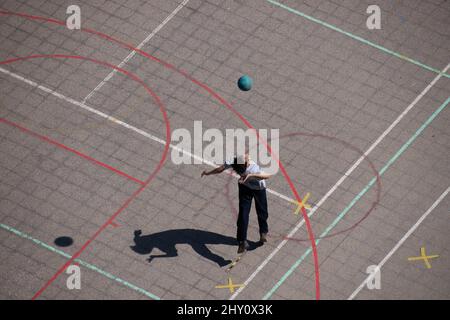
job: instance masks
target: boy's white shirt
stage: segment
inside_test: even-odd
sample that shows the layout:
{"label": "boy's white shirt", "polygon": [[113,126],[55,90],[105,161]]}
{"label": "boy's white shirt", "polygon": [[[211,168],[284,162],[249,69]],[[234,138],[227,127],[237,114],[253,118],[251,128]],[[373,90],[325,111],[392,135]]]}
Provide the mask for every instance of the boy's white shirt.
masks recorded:
{"label": "boy's white shirt", "polygon": [[[250,178],[245,182],[242,184],[244,185],[251,189],[256,190],[261,190],[266,188],[266,183],[264,179],[254,179]],[[261,169],[260,168],[255,162],[250,159],[248,167],[246,169],[245,174],[257,174],[262,173]],[[231,160],[227,159],[224,164],[225,165],[225,169],[227,169],[231,168],[231,166],[234,160],[234,158]]]}

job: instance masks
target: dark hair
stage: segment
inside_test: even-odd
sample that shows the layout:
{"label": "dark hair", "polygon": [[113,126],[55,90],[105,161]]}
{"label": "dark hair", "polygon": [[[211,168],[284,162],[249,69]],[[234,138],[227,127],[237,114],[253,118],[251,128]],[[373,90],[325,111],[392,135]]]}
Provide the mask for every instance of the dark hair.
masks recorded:
{"label": "dark hair", "polygon": [[246,165],[247,163],[242,164],[238,163],[237,157],[235,157],[232,165],[231,166],[234,171],[238,174],[241,175],[246,171],[247,165]]}

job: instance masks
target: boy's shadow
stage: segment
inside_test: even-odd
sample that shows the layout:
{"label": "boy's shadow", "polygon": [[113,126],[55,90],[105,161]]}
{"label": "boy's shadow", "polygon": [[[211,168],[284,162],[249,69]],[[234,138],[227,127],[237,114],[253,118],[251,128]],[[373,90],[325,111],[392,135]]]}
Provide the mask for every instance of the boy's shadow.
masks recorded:
{"label": "boy's shadow", "polygon": [[[191,229],[175,229],[142,236],[142,231],[137,229],[134,233],[134,239],[135,245],[130,247],[134,252],[141,254],[150,254],[156,248],[165,253],[160,255],[150,255],[148,261],[150,262],[156,258],[166,258],[178,256],[176,245],[179,244],[189,244],[195,252],[204,257],[216,263],[221,267],[231,263],[231,260],[226,260],[222,257],[212,252],[207,246],[209,244],[221,244],[233,246],[237,245],[236,239],[234,238],[207,231]],[[250,246],[249,250],[253,250],[260,245],[258,243],[249,241]]]}

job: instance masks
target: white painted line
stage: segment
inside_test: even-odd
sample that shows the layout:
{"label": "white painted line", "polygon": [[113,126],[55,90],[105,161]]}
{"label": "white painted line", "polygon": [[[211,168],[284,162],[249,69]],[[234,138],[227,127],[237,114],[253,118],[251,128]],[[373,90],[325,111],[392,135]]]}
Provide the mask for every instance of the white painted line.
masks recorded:
{"label": "white painted line", "polygon": [[[450,67],[450,62],[432,81],[394,121],[376,140],[362,156],[354,163],[336,183],[325,195],[311,210],[308,214],[309,218],[346,179],[375,148],[392,130],[401,120],[417,103],[435,84]],[[229,299],[232,300],[236,298],[248,285],[264,267],[287,242],[288,240],[284,239],[257,268],[243,284],[245,285],[239,288]],[[302,227],[305,222],[303,218],[289,233],[287,237],[291,237]]]}
{"label": "white painted line", "polygon": [[[432,205],[419,219],[408,231],[399,241],[388,254],[384,257],[382,261],[378,264],[377,269],[380,270],[383,266],[399,248],[417,228],[424,220],[439,204],[447,195],[450,191],[450,186],[441,195]],[[368,282],[372,280],[373,274],[370,274],[350,296],[349,296],[348,300],[354,299],[361,290],[365,287]]]}
{"label": "white painted line", "polygon": [[[107,114],[76,100],[66,96],[42,85],[40,85],[33,81],[25,78],[24,77],[0,67],[0,72],[6,74],[31,86],[35,87],[56,97],[70,103],[94,114],[102,118],[106,119],[124,127],[158,143],[165,145],[166,141],[141,129],[135,127],[127,123]],[[191,153],[170,143],[169,147],[188,156],[196,159],[212,167],[218,167],[213,162]],[[269,188],[266,191],[282,199],[292,203],[297,203],[295,200],[276,191]],[[237,178],[241,178],[239,176],[233,173],[232,175]]]}
{"label": "white painted line", "polygon": [[[160,24],[135,48],[140,49],[149,41],[180,11],[190,0],[184,0],[181,4],[177,6],[173,12]],[[82,103],[84,104],[99,90],[117,73],[117,69],[114,69],[83,99]],[[122,68],[138,51],[134,50],[129,53],[129,55],[116,67]]]}

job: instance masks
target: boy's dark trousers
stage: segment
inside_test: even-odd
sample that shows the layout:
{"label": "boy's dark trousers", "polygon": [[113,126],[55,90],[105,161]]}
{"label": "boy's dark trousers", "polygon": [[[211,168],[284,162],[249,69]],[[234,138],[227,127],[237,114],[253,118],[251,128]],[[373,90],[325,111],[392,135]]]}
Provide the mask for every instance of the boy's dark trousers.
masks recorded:
{"label": "boy's dark trousers", "polygon": [[249,215],[251,208],[252,203],[252,199],[255,198],[255,204],[258,220],[260,233],[268,233],[268,226],[267,222],[268,216],[267,201],[266,190],[254,190],[249,188],[242,184],[238,184],[239,188],[239,213],[237,223],[237,238],[238,242],[247,241],[247,232],[249,221]]}

